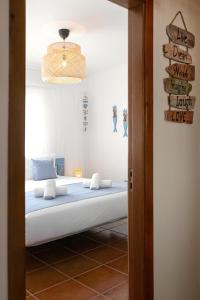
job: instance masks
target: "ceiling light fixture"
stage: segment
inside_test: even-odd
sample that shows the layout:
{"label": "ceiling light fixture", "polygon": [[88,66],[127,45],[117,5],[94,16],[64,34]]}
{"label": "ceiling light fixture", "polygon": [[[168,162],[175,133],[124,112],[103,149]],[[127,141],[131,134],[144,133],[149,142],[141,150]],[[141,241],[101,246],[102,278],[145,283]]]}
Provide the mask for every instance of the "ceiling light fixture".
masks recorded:
{"label": "ceiling light fixture", "polygon": [[60,84],[68,84],[77,83],[83,80],[86,76],[86,62],[85,58],[81,53],[81,49],[79,45],[74,43],[69,42],[65,42],[66,38],[70,35],[70,29],[60,29],[59,32],[60,37],[63,39],[63,42],[59,42],[52,44],[48,46],[47,54],[43,57],[42,64],[42,79],[44,82]]}

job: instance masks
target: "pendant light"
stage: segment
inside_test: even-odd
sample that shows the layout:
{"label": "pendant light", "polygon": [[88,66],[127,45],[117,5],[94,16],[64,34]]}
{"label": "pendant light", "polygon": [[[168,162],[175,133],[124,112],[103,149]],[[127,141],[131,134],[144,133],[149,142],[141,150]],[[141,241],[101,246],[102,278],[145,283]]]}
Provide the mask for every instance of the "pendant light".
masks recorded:
{"label": "pendant light", "polygon": [[68,84],[77,83],[83,80],[86,76],[86,64],[85,57],[81,53],[81,49],[79,45],[74,43],[69,42],[65,42],[66,38],[70,35],[70,30],[66,29],[60,29],[59,32],[60,37],[63,39],[63,42],[59,42],[52,44],[48,46],[47,54],[43,57],[42,64],[42,80],[45,82],[59,84]]}

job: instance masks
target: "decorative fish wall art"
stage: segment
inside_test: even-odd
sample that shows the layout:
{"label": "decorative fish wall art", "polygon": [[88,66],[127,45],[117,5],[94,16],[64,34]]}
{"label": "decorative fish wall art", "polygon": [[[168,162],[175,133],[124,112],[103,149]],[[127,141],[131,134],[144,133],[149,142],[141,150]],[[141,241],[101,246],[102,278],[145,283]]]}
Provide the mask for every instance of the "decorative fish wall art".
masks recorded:
{"label": "decorative fish wall art", "polygon": [[123,121],[124,133],[123,137],[128,137],[128,111],[129,110],[125,109],[123,111]]}
{"label": "decorative fish wall art", "polygon": [[117,107],[115,104],[113,107],[113,126],[114,124],[113,132],[115,132],[116,134],[117,130]]}
{"label": "decorative fish wall art", "polygon": [[86,132],[88,128],[88,97],[86,96],[84,96],[82,101],[83,115],[83,131]]}

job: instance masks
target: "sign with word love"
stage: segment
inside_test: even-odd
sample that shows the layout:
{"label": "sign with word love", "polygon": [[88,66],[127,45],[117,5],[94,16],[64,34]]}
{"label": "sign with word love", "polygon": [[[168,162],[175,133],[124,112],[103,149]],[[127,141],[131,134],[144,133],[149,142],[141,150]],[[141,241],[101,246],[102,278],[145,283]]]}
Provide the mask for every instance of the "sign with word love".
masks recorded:
{"label": "sign with word love", "polygon": [[173,110],[175,111],[165,111],[165,120],[167,121],[176,122],[174,123],[179,123],[192,124],[193,122],[193,111],[177,111]]}

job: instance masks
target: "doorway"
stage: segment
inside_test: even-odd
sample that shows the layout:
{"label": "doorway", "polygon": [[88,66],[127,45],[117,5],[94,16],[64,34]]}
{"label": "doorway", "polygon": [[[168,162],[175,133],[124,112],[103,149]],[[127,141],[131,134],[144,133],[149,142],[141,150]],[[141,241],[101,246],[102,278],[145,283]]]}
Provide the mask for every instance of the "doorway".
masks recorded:
{"label": "doorway", "polygon": [[[129,9],[129,300],[136,300],[153,299],[153,1],[136,1],[114,0],[113,2]],[[10,79],[9,128],[9,178],[8,183],[9,217],[8,225],[9,237],[8,249],[9,275],[9,300],[20,300],[25,299],[25,267],[25,255],[24,238],[25,234],[24,213],[24,152],[25,97],[25,4],[23,0],[18,1],[10,0]]]}

